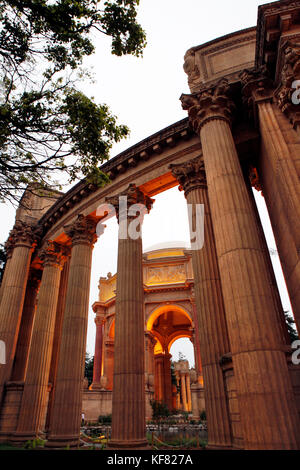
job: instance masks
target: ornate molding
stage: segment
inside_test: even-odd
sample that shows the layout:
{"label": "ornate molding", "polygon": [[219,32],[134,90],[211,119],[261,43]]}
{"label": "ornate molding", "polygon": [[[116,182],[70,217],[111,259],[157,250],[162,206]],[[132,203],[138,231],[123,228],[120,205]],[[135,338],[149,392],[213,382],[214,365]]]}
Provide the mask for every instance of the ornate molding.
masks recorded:
{"label": "ornate molding", "polygon": [[[144,213],[149,213],[155,200],[151,198],[138,188],[135,183],[130,183],[127,189],[121,193],[117,195],[105,198],[105,201],[115,207],[116,215],[118,222],[121,214],[123,216],[123,215],[120,211],[120,205],[121,197],[127,197],[127,207],[137,204],[141,206],[141,212],[139,216],[146,214]],[[129,218],[128,214],[126,209],[126,215],[124,212],[124,215]]]}
{"label": "ornate molding", "polygon": [[49,266],[56,267],[62,270],[62,268],[70,253],[70,249],[51,240],[48,240],[46,246],[41,249],[39,253],[39,257],[42,262],[44,267]]}
{"label": "ornate molding", "polygon": [[230,86],[227,79],[221,79],[216,85],[208,89],[203,90],[196,94],[189,95],[187,94],[182,94],[180,98],[183,109],[188,111],[189,119],[192,126],[195,132],[199,133],[204,124],[211,120],[224,120],[231,124],[234,110],[235,110],[235,105],[230,96]]}
{"label": "ornate molding", "polygon": [[76,220],[71,224],[64,227],[65,233],[71,238],[72,242],[72,246],[77,244],[81,244],[94,245],[97,239],[96,229],[97,221],[96,221],[84,216],[83,214],[79,214]]}
{"label": "ornate molding", "polygon": [[[299,92],[296,90],[300,88],[300,42],[292,41],[286,41],[282,47],[281,62],[281,70],[279,73],[279,84],[274,94],[274,101],[282,112],[288,117],[294,128],[300,125],[300,109],[299,104],[296,104],[293,99],[293,95],[295,91],[299,100]],[[299,85],[294,82],[299,81]]]}
{"label": "ornate molding", "polygon": [[7,240],[5,244],[5,249],[7,254],[7,258],[11,257],[13,249],[17,246],[23,246],[34,249],[37,244],[40,238],[42,230],[41,226],[35,226],[28,224],[25,221],[17,220],[13,228],[10,232]]}
{"label": "ornate molding", "polygon": [[168,165],[173,175],[178,181],[180,185],[178,190],[184,190],[186,196],[191,191],[198,188],[207,188],[206,176],[205,171],[203,159],[202,160],[202,153],[200,156],[193,159],[187,162],[180,164],[174,164]]}
{"label": "ornate molding", "polygon": [[250,118],[256,122],[257,122],[256,109],[256,103],[263,101],[269,101],[273,99],[273,83],[269,76],[269,74],[266,66],[261,66],[261,67],[250,69],[245,69],[239,74],[239,78],[242,84],[242,98],[243,104]]}

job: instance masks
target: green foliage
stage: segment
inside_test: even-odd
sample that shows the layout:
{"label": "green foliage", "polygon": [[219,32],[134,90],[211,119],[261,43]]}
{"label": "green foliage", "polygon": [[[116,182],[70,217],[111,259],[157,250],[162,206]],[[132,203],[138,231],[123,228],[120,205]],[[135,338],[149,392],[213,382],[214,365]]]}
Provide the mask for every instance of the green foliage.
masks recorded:
{"label": "green foliage", "polygon": [[41,188],[59,186],[53,176],[64,173],[70,182],[83,176],[93,183],[101,186],[109,180],[98,167],[108,158],[112,144],[127,136],[129,131],[125,125],[117,125],[116,119],[105,104],[96,104],[93,99],[83,94],[77,87],[83,79],[90,79],[89,74],[80,68],[84,58],[95,52],[92,37],[96,41],[100,33],[108,35],[112,38],[111,52],[119,56],[125,54],[141,55],[146,43],[144,32],[136,20],[138,0],[117,0],[102,2],[94,0],[0,0],[0,190],[0,200],[19,200],[20,192],[32,183]]}
{"label": "green foliage", "polygon": [[5,249],[3,244],[0,244],[0,285],[1,285],[4,273],[6,262],[6,254]]}
{"label": "green foliage", "polygon": [[39,438],[34,438],[36,439],[26,441],[25,445],[24,443],[24,448],[32,450],[37,448],[38,447],[44,447],[46,441]]}
{"label": "green foliage", "polygon": [[150,404],[152,408],[152,416],[155,421],[160,420],[165,417],[168,417],[170,414],[170,412],[166,404],[162,402],[156,400],[152,400],[151,399]]}
{"label": "green foliage", "polygon": [[89,355],[90,354],[86,353],[85,364],[85,377],[87,377],[88,381],[88,383],[90,386],[93,380],[93,373],[94,361],[94,357]]}
{"label": "green foliage", "polygon": [[290,313],[289,311],[285,311],[284,313],[287,326],[288,332],[290,339],[291,343],[294,341],[299,339],[299,336],[297,331],[295,327],[295,322],[293,317]]}
{"label": "green foliage", "polygon": [[100,415],[98,419],[99,424],[111,424],[112,420],[112,415],[110,414],[106,414],[108,415]]}
{"label": "green foliage", "polygon": [[206,421],[206,412],[207,411],[203,410],[202,411],[200,414],[200,420],[202,421]]}

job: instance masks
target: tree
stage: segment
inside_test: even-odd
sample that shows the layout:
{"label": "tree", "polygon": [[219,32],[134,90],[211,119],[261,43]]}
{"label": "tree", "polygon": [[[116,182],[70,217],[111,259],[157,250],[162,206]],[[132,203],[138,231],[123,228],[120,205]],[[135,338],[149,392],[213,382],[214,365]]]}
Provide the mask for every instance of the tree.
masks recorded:
{"label": "tree", "polygon": [[85,364],[85,377],[87,377],[88,381],[88,385],[90,386],[93,380],[93,373],[94,361],[94,357],[89,355],[89,353],[86,353]]}
{"label": "tree", "polygon": [[284,313],[288,331],[290,338],[291,343],[294,341],[299,339],[299,337],[297,331],[295,327],[295,322],[293,317],[290,313],[289,311],[285,311]]}
{"label": "tree", "polygon": [[139,0],[113,0],[109,1],[83,0],[0,0],[0,191],[0,201],[19,201],[21,192],[29,186],[36,192],[46,187],[57,188],[58,184],[55,179],[59,175],[66,174],[69,182],[84,177],[98,185],[104,184],[108,179],[99,169],[100,164],[109,157],[109,151],[113,143],[128,135],[129,130],[125,125],[117,125],[116,118],[105,104],[99,105],[80,91],[78,84],[89,75],[81,69],[83,58],[92,54],[95,49],[92,39],[92,35],[97,39],[101,33],[112,37],[111,52],[116,55],[130,54],[141,56],[146,43],[145,34],[136,19]]}
{"label": "tree", "polygon": [[3,244],[0,244],[0,286],[1,286],[4,273],[7,257],[6,258],[6,253],[5,248]]}

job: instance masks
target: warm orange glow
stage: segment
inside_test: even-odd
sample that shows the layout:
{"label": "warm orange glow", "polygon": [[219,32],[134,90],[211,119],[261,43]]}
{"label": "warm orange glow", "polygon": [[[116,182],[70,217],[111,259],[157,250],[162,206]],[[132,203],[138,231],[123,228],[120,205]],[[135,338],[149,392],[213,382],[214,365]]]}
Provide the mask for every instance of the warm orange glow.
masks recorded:
{"label": "warm orange glow", "polygon": [[171,312],[169,311],[177,312],[182,314],[186,317],[188,318],[192,326],[192,320],[188,312],[181,307],[178,306],[173,304],[165,304],[160,307],[154,310],[150,316],[147,322],[147,330],[151,332],[154,323],[158,317],[164,313]]}
{"label": "warm orange glow", "polygon": [[109,337],[113,339],[115,336],[115,320],[113,320],[109,330]]}
{"label": "warm orange glow", "polygon": [[154,347],[154,355],[161,354],[163,353],[163,349],[161,344],[159,340],[157,340],[157,342]]}
{"label": "warm orange glow", "polygon": [[177,250],[171,251],[173,250],[168,250],[164,251],[160,250],[156,252],[146,253],[147,257],[148,260],[160,258],[170,257],[177,256],[184,256],[184,251],[182,250]]}

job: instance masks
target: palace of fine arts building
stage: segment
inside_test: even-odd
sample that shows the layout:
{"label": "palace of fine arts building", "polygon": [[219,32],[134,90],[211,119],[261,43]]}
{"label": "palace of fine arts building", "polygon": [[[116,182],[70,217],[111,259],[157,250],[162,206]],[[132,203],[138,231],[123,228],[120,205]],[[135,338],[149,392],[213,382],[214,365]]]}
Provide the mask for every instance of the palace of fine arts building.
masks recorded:
{"label": "palace of fine arts building", "polygon": [[[281,0],[259,6],[256,26],[231,33],[200,45],[192,45],[181,59],[190,92],[174,97],[187,116],[149,136],[105,162],[101,168],[111,181],[100,187],[83,178],[66,192],[45,192],[42,197],[25,190],[5,246],[7,260],[0,290],[0,402],[0,441],[17,447],[39,438],[45,441],[45,450],[76,448],[81,445],[82,421],[97,423],[99,416],[112,415],[107,450],[150,449],[149,428],[155,403],[166,406],[173,420],[199,423],[205,414],[206,449],[281,450],[300,450],[300,342],[291,340],[254,192],[258,191],[266,204],[297,329],[300,333],[300,1]],[[165,244],[149,250],[143,249],[142,225],[156,205],[155,197],[176,186],[186,201],[191,242],[189,246]],[[113,218],[118,222],[117,270],[104,277],[99,275],[98,296],[90,299],[93,246],[100,243],[108,221]],[[192,368],[184,358],[173,362],[170,348],[179,337],[189,339],[194,351],[195,363]],[[93,315],[96,329],[92,378],[85,377],[88,316]]]}

